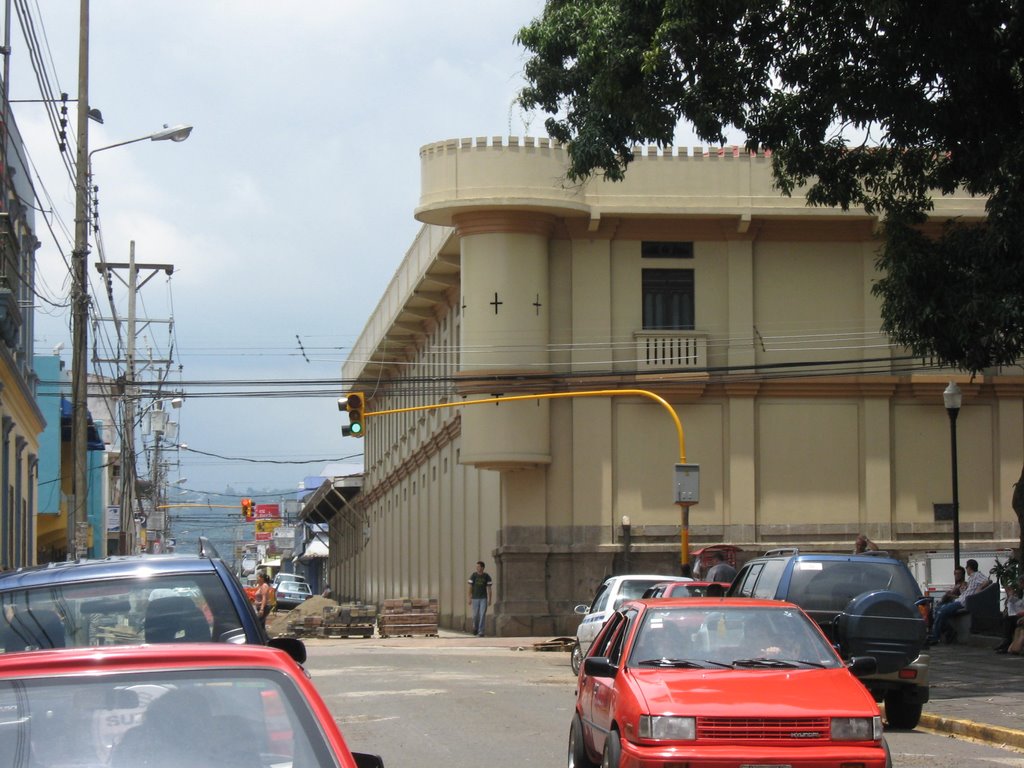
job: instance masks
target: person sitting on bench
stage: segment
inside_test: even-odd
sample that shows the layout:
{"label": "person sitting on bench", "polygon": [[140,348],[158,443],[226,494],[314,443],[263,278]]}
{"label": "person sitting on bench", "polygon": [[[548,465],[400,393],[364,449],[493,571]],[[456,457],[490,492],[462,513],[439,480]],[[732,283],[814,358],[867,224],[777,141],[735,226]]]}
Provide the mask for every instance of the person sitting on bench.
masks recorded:
{"label": "person sitting on bench", "polygon": [[939,606],[936,610],[931,634],[928,638],[929,644],[937,644],[942,639],[947,625],[956,614],[967,611],[967,598],[983,589],[989,582],[988,578],[978,571],[978,562],[973,559],[968,559],[965,564],[966,580],[966,585],[960,595],[948,602]]}

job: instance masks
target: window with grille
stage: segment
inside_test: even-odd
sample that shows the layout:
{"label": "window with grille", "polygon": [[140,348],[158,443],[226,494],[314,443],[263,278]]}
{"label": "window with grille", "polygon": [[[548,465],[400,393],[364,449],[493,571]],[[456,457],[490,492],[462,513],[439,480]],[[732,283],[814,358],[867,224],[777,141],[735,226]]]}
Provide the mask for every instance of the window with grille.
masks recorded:
{"label": "window with grille", "polygon": [[694,297],[694,269],[642,269],[643,310],[643,330],[693,330],[695,326]]}

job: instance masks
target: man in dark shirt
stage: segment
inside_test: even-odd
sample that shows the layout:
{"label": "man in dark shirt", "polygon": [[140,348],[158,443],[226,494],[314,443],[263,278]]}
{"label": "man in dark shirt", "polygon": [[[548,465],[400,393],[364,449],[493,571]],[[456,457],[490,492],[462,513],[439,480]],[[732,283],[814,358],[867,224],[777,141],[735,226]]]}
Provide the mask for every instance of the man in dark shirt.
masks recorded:
{"label": "man in dark shirt", "polygon": [[469,601],[472,611],[474,634],[479,637],[484,637],[486,611],[492,595],[492,577],[484,571],[485,565],[483,561],[477,561],[475,572],[471,574],[468,581],[469,587]]}

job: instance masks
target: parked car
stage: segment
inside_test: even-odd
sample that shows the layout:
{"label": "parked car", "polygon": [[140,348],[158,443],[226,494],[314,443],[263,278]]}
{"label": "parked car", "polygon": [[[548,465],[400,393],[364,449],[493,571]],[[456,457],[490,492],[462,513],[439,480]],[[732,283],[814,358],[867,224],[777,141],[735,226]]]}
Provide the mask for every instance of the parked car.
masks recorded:
{"label": "parked car", "polygon": [[295,573],[278,572],[273,578],[271,584],[272,587],[277,588],[283,581],[294,582],[308,583],[308,580],[302,575]]}
{"label": "parked car", "polygon": [[878,702],[884,702],[889,728],[912,729],[919,723],[923,705],[929,698],[929,653],[923,652],[927,628],[919,604],[923,600],[920,588],[905,563],[882,552],[869,552],[858,555],[807,553],[793,548],[771,551],[746,563],[732,583],[728,596],[778,599],[797,604],[815,620],[844,657],[873,656],[877,662],[877,673],[863,677],[862,681]]}
{"label": "parked car", "polygon": [[310,588],[308,584],[304,582],[281,581],[276,588],[276,603],[278,608],[288,610],[293,609],[312,596]]}
{"label": "parked car", "polygon": [[56,647],[94,647],[148,643],[187,642],[215,642],[239,644],[269,644],[287,651],[299,664],[305,660],[305,645],[293,638],[269,639],[239,581],[214,551],[203,545],[200,554],[139,555],[56,563],[0,573],[0,643],[6,653]]}
{"label": "parked car", "polygon": [[568,768],[604,766],[728,765],[765,766],[802,765],[855,765],[867,768],[888,768],[891,763],[877,704],[855,676],[875,669],[872,657],[857,657],[845,665],[816,624],[796,605],[767,600],[703,598],[628,601],[611,615],[583,663],[568,743]]}
{"label": "parked car", "polygon": [[575,607],[575,613],[584,617],[576,632],[576,639],[570,655],[570,662],[573,673],[578,675],[582,659],[588,652],[591,644],[603,625],[604,621],[626,600],[639,598],[649,588],[658,583],[676,581],[692,581],[692,578],[644,574],[616,576],[607,578],[598,589],[590,605],[580,604]]}
{"label": "parked car", "polygon": [[724,582],[693,581],[683,582],[677,581],[675,582],[663,582],[652,586],[643,593],[642,598],[695,597],[706,597],[710,588],[718,591],[717,597],[723,596],[731,584]]}
{"label": "parked car", "polygon": [[175,645],[59,649],[6,655],[0,668],[0,764],[8,768],[34,768],[38,766],[103,766],[111,768],[257,768],[261,766],[331,765],[346,768],[383,768],[378,756],[351,753],[333,716],[304,671],[282,651],[266,647],[200,643]]}

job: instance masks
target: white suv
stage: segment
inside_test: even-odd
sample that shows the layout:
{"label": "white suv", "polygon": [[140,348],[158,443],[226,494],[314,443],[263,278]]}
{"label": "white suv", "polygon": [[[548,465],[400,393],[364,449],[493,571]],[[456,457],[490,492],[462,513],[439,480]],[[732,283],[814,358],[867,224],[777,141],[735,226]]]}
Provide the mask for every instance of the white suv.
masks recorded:
{"label": "white suv", "polygon": [[583,659],[589,652],[592,643],[607,618],[625,601],[640,598],[647,589],[658,583],[694,580],[689,578],[673,576],[637,574],[609,577],[600,586],[590,606],[584,604],[576,605],[574,612],[584,617],[576,632],[576,641],[573,647],[570,661],[574,673],[578,675]]}

